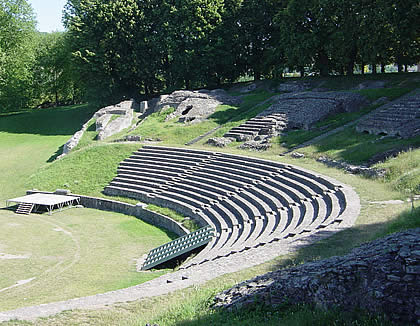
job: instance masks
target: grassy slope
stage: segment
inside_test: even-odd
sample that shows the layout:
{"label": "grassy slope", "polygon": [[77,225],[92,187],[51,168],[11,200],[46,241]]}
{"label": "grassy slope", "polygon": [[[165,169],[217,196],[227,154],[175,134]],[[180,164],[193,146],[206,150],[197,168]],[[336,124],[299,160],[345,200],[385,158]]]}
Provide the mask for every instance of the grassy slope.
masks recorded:
{"label": "grassy slope", "polygon": [[[215,312],[210,308],[212,298],[214,294],[238,282],[271,270],[293,266],[309,260],[320,259],[334,255],[345,253],[358,244],[374,239],[381,235],[410,227],[420,227],[420,209],[411,212],[409,203],[397,205],[384,205],[371,202],[405,198],[406,195],[391,188],[389,182],[380,182],[346,174],[340,171],[323,166],[309,157],[301,160],[295,160],[285,157],[279,158],[278,154],[282,149],[276,143],[268,153],[251,153],[240,151],[234,148],[221,149],[233,153],[252,155],[296,164],[331,176],[354,187],[361,198],[362,208],[361,214],[354,227],[290,255],[279,257],[272,261],[241,272],[221,277],[203,286],[194,287],[165,296],[128,304],[121,304],[104,310],[67,312],[57,316],[37,321],[36,325],[67,325],[71,324],[104,325],[116,324],[123,325],[143,325],[147,323],[156,323],[160,325],[324,325],[382,325],[386,322],[376,317],[368,318],[360,314],[350,315],[335,311],[323,312],[307,307],[284,307],[275,311],[258,306],[249,312],[241,310],[237,313]],[[401,179],[402,174],[413,175],[412,170],[418,169],[416,152],[412,155],[413,164],[403,165],[401,161],[407,161],[406,157],[402,156],[385,164],[393,173],[390,181]],[[335,79],[327,82],[339,89],[350,85],[354,86],[355,81]],[[411,87],[411,83],[405,83],[403,78],[390,76],[395,87]],[[350,150],[355,144],[342,144],[350,159],[354,157]],[[215,149],[198,143],[195,148]],[[176,141],[163,139],[168,143],[176,145]],[[329,150],[328,146],[323,149],[325,154]],[[178,144],[185,142],[183,137]],[[169,134],[176,137],[176,132]],[[366,79],[358,78],[358,82]],[[14,325],[15,321],[7,324]]]}
{"label": "grassy slope", "polygon": [[[18,281],[37,277],[32,283],[1,292],[0,298],[0,310],[88,295],[125,287],[143,282],[160,275],[163,272],[151,273],[136,273],[134,260],[140,257],[153,247],[169,241],[172,236],[135,218],[119,214],[85,209],[68,210],[49,217],[44,215],[18,216],[11,211],[0,208],[0,252],[15,255],[29,255],[29,259],[0,259],[0,290],[13,285]],[[91,116],[93,108],[86,106],[78,106],[36,111],[13,115],[0,116],[0,206],[4,208],[6,199],[23,195],[27,189],[33,187],[44,190],[54,190],[58,188],[68,188],[77,193],[99,195],[101,190],[111,179],[119,162],[138,146],[104,146],[81,151],[52,163],[53,158],[61,153],[61,147],[82,124]],[[55,231],[62,227],[66,232]]]}
{"label": "grassy slope", "polygon": [[[144,138],[162,139],[162,144],[169,145],[182,145],[188,142],[214,128],[223,125],[222,130],[217,133],[225,132],[234,126],[238,125],[248,118],[253,116],[263,109],[260,108],[250,114],[248,111],[256,105],[272,96],[273,94],[263,91],[245,96],[241,105],[237,107],[226,105],[219,106],[214,113],[210,116],[208,120],[200,123],[193,123],[186,125],[177,122],[177,118],[165,122],[166,115],[174,111],[170,109],[162,112],[158,112],[151,115],[130,134],[133,135],[140,135]],[[233,120],[226,124],[231,118]]]}
{"label": "grassy slope", "polygon": [[92,112],[92,108],[85,106],[79,106],[77,107],[66,107],[55,109],[49,109],[38,111],[34,113],[27,112],[27,113],[4,116],[0,116],[0,173],[2,174],[0,180],[0,200],[3,201],[14,196],[21,195],[25,188],[26,179],[32,174],[36,172],[39,167],[52,161],[53,158],[61,153],[61,147],[81,126],[89,117]]}

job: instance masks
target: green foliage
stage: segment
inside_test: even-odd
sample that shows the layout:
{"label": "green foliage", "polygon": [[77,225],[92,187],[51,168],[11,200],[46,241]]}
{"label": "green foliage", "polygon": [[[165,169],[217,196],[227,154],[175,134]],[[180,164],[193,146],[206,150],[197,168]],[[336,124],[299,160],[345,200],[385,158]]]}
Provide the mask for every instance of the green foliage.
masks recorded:
{"label": "green foliage", "polygon": [[30,67],[34,60],[34,53],[33,42],[35,35],[35,19],[31,7],[26,0],[1,0],[0,3],[0,112],[14,111],[31,106],[31,99],[32,81]]}
{"label": "green foliage", "polygon": [[36,48],[36,56],[33,68],[33,82],[35,86],[33,96],[37,103],[45,105],[53,104],[57,106],[63,103],[74,103],[81,100],[83,91],[81,88],[82,83],[75,71],[70,49],[70,42],[67,33],[57,32],[51,33],[39,33]]}

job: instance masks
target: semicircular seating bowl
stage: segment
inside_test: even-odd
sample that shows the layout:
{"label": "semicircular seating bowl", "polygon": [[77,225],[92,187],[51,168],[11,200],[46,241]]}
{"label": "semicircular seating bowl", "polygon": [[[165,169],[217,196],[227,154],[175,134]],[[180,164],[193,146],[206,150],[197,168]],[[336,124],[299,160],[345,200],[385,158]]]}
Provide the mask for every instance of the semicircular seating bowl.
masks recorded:
{"label": "semicircular seating bowl", "polygon": [[200,253],[180,268],[185,268],[272,242],[316,231],[332,224],[341,224],[348,206],[345,187],[318,175],[291,165],[249,157],[214,152],[177,148],[154,146],[145,146],[120,163],[117,176],[104,190],[105,194],[134,198],[144,202],[170,208],[180,213],[193,218],[202,226],[211,225],[216,231],[216,236]]}

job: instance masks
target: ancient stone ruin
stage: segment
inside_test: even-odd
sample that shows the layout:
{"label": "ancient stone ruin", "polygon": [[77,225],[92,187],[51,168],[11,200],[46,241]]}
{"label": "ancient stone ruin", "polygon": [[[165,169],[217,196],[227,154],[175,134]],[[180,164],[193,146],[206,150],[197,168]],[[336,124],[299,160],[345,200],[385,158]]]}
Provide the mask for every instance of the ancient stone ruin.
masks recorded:
{"label": "ancient stone ruin", "polygon": [[124,101],[114,106],[109,106],[101,109],[94,114],[93,118],[96,118],[96,130],[98,133],[98,140],[102,140],[121,131],[126,128],[130,127],[132,123],[133,119],[134,109],[136,105],[135,100],[131,100],[127,101]]}
{"label": "ancient stone ruin", "polygon": [[167,116],[167,121],[179,117],[178,121],[183,123],[196,122],[202,121],[214,113],[216,108],[221,104],[234,105],[238,105],[241,101],[239,98],[231,96],[225,91],[221,89],[215,89],[217,90],[181,91],[176,91],[169,95],[163,95],[156,99],[150,101],[146,104],[142,105],[151,113],[160,111],[171,107],[175,109],[175,111]]}
{"label": "ancient stone ruin", "polygon": [[64,146],[63,153],[60,157],[61,157],[67,154],[78,145],[92,118],[96,118],[96,131],[98,131],[98,140],[102,140],[112,135],[117,133],[130,126],[133,120],[134,110],[138,104],[133,100],[127,100],[129,101],[124,101],[114,106],[109,106],[101,109],[96,112],[91,119],[90,119],[82,126],[81,130],[77,131]]}
{"label": "ancient stone ruin", "polygon": [[364,96],[350,92],[299,92],[279,95],[274,98],[274,104],[260,114],[237,127],[231,129],[224,137],[232,137],[240,141],[252,141],[258,136],[272,137],[277,135],[281,132],[293,129],[309,129],[316,123],[331,115],[343,112],[351,112],[359,110],[369,102]]}
{"label": "ancient stone ruin", "polygon": [[392,136],[398,136],[404,138],[414,137],[420,135],[420,89],[417,90],[395,101],[381,107],[371,113],[356,126],[356,130],[359,132],[367,132],[371,134],[384,134]]}
{"label": "ancient stone ruin", "polygon": [[363,245],[351,251],[348,255],[340,257],[334,257],[284,270],[275,271],[242,283],[216,296],[215,301],[215,306],[231,309],[246,306],[258,301],[268,305],[277,305],[285,302],[313,304],[322,308],[329,308],[337,306],[345,310],[363,309],[373,313],[385,314],[393,321],[412,324],[420,324],[420,227],[380,239]]}

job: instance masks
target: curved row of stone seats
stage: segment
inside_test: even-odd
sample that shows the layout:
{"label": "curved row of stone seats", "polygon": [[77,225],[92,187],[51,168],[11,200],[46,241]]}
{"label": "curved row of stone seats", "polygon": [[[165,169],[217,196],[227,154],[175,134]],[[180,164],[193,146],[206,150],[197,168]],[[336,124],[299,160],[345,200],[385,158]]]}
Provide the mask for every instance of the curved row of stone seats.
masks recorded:
{"label": "curved row of stone seats", "polygon": [[235,155],[187,149],[151,146],[145,146],[120,164],[117,177],[104,189],[106,194],[133,197],[145,202],[167,207],[198,220],[201,225],[210,224],[216,231],[216,237],[196,256],[181,268],[185,268],[250,248],[315,230],[340,221],[340,215],[346,210],[346,197],[340,187],[310,172],[282,163]]}

